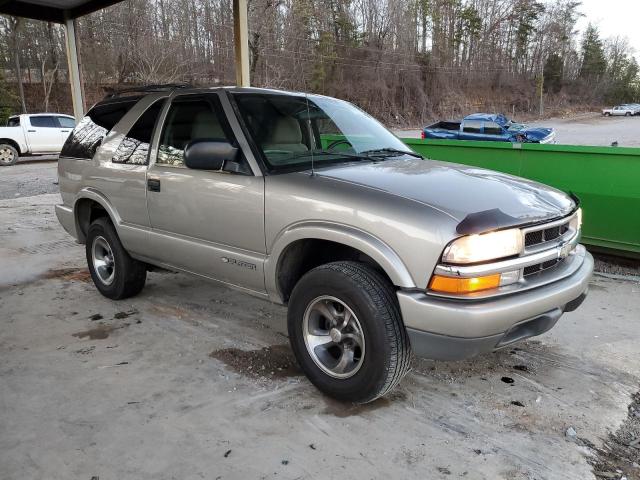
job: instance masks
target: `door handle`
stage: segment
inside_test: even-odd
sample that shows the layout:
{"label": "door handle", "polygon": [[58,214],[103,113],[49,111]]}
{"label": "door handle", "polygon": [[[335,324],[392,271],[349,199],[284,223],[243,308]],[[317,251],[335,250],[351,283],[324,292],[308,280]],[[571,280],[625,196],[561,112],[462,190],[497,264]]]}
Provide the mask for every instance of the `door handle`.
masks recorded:
{"label": "door handle", "polygon": [[69,130],[63,130],[60,132],[65,133],[69,133]]}
{"label": "door handle", "polygon": [[28,133],[36,133],[36,130],[28,130]]}
{"label": "door handle", "polygon": [[161,190],[161,186],[160,179],[156,178],[148,178],[147,181],[147,188],[149,191],[156,192],[160,192]]}

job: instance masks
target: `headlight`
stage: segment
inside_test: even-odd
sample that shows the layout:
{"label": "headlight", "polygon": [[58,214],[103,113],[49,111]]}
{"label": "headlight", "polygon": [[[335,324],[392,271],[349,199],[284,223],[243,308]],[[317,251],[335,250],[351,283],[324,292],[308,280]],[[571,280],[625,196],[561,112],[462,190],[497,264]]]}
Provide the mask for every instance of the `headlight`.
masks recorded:
{"label": "headlight", "polygon": [[442,258],[445,263],[463,264],[481,262],[520,254],[523,249],[523,235],[520,229],[505,230],[466,236],[456,239],[447,246]]}

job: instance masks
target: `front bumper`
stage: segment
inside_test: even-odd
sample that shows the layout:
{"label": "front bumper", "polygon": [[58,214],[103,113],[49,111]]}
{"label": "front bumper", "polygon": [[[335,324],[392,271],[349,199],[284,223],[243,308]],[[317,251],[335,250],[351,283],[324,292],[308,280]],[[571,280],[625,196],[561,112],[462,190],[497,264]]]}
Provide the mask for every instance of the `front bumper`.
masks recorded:
{"label": "front bumper", "polygon": [[440,360],[459,360],[500,348],[520,340],[543,333],[553,327],[563,312],[575,310],[585,298],[593,269],[593,257],[581,246],[578,253],[581,258],[580,266],[568,276],[542,286],[511,294],[475,300],[462,300],[436,297],[425,293],[398,291],[398,298],[404,322],[415,354],[422,357]]}

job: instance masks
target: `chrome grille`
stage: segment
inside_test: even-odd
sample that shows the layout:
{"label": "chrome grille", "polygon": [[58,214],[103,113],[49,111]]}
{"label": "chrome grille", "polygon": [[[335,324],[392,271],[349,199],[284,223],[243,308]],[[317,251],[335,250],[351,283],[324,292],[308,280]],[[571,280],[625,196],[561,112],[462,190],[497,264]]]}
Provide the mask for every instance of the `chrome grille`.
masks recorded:
{"label": "chrome grille", "polygon": [[553,226],[549,228],[532,231],[525,234],[525,247],[530,247],[558,239],[560,237],[566,233],[569,229],[569,220],[565,224]]}
{"label": "chrome grille", "polygon": [[523,275],[524,277],[542,272],[543,271],[556,266],[561,260],[557,259],[529,266],[523,269]]}

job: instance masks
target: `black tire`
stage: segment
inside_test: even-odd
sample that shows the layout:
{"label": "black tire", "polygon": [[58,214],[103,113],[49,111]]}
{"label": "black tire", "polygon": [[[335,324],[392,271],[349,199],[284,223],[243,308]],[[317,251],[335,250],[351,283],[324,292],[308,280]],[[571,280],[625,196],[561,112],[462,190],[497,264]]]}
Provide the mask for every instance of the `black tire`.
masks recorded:
{"label": "black tire", "polygon": [[628,117],[632,115],[631,114],[630,112],[626,112],[625,115],[626,116]]}
{"label": "black tire", "polygon": [[608,112],[604,114],[605,117],[609,117],[610,116],[610,112],[609,114]]}
{"label": "black tire", "polygon": [[[100,217],[91,223],[87,232],[86,245],[86,254],[89,271],[96,287],[103,296],[115,300],[125,299],[136,295],[143,289],[146,279],[146,265],[142,262],[133,259],[124,248],[111,221],[106,217]],[[111,280],[107,284],[101,277],[104,273],[98,273],[94,264],[93,255],[94,242],[102,243],[103,239],[112,253],[113,275]]]}
{"label": "black tire", "polygon": [[18,161],[19,153],[17,149],[12,145],[8,143],[0,143],[0,166],[7,166],[14,165]]}
{"label": "black tire", "polygon": [[[313,269],[304,275],[296,285],[290,297],[288,309],[288,329],[291,345],[298,362],[308,378],[322,392],[338,400],[359,403],[367,403],[385,395],[395,387],[409,370],[411,354],[410,343],[401,316],[394,288],[384,276],[373,268],[363,263],[345,261],[325,264]],[[304,331],[305,313],[315,300],[324,296],[335,297],[349,307],[355,315],[364,335],[365,353],[356,372],[348,378],[335,378],[321,369],[310,355],[305,342]]]}

